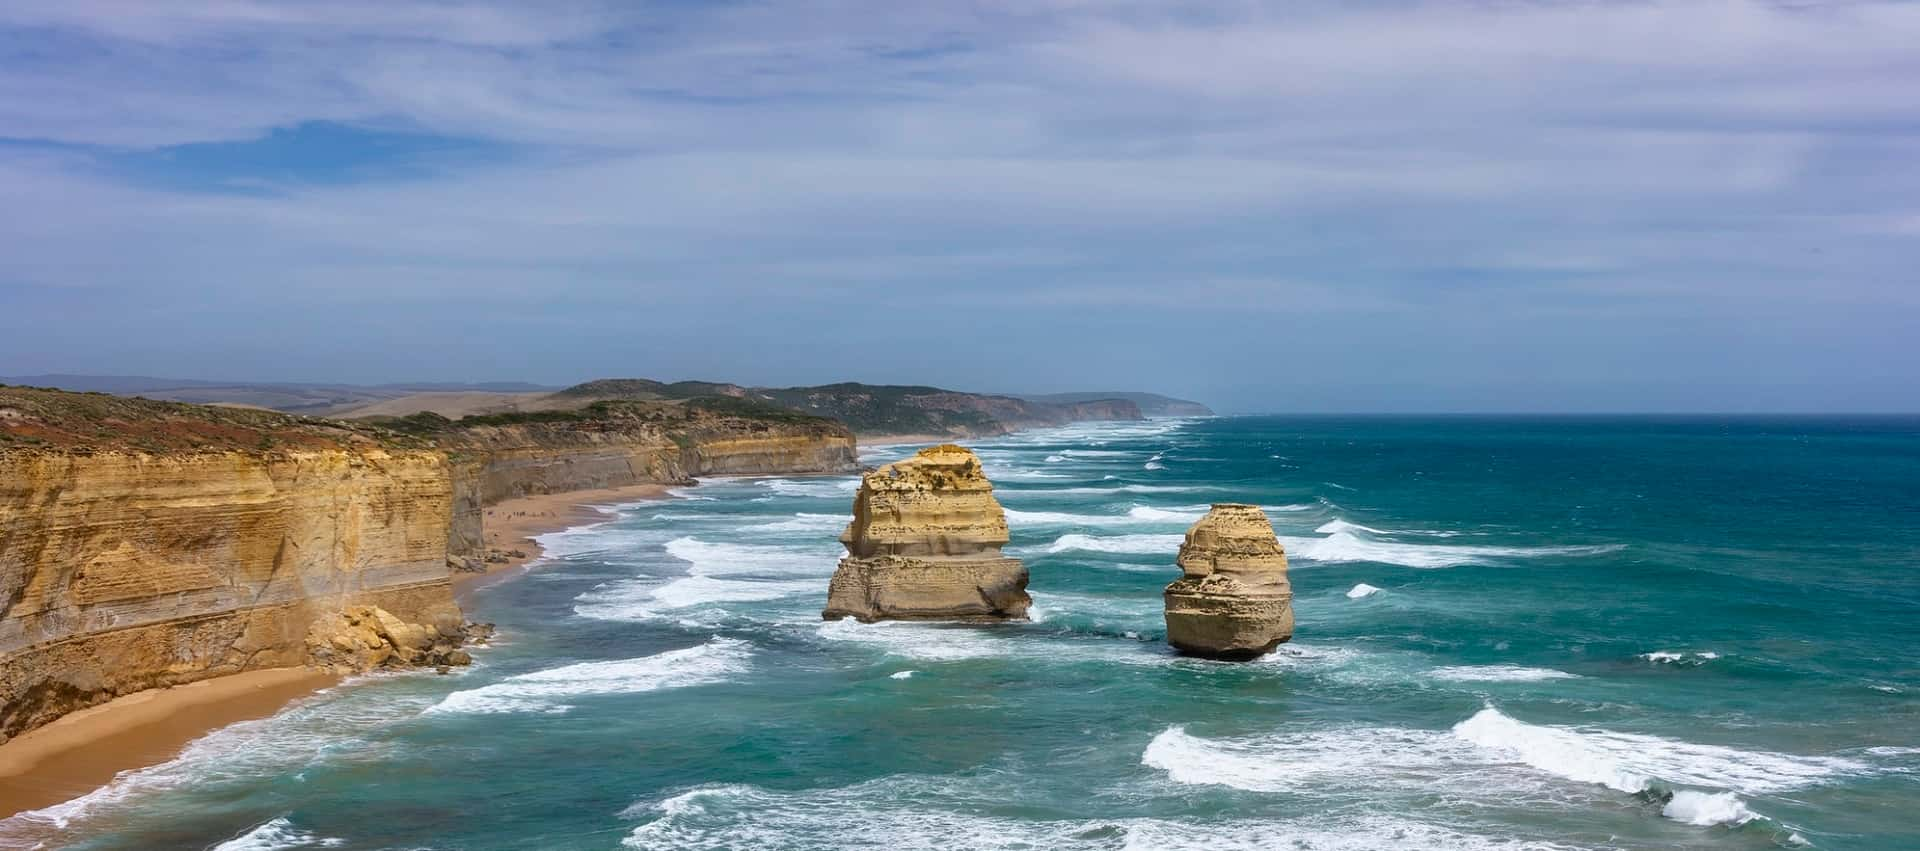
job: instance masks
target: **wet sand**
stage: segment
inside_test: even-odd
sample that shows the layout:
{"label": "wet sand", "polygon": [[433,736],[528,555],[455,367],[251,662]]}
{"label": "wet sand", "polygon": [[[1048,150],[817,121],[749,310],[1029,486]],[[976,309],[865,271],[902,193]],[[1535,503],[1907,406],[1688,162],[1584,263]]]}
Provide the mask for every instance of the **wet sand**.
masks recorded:
{"label": "wet sand", "polygon": [[167,688],[139,692],[70,714],[0,745],[0,818],[77,798],[109,782],[119,772],[164,762],[179,753],[188,743],[213,730],[241,721],[270,716],[296,699],[340,682],[336,675],[306,668],[283,668],[248,672]]}

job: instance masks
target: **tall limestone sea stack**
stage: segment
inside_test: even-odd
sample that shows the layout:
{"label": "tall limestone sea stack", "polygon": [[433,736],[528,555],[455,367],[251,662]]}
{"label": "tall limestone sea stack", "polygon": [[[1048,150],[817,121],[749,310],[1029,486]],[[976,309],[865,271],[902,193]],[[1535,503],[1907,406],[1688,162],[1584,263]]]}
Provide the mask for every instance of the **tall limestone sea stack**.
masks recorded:
{"label": "tall limestone sea stack", "polygon": [[1003,556],[1000,549],[1010,540],[1005,516],[977,457],[964,447],[948,444],[924,449],[912,457],[865,474],[854,505],[854,517],[840,538],[848,551],[831,580],[824,619],[852,617],[861,621],[958,619],[967,620],[1025,619],[1031,600],[1026,591],[1028,572],[1020,561]]}
{"label": "tall limestone sea stack", "polygon": [[1176,561],[1184,575],[1166,587],[1164,594],[1168,641],[1185,654],[1232,660],[1245,660],[1263,655],[1291,637],[1294,625],[1286,557],[1267,517],[1256,505],[1216,503],[1209,513],[1189,529]]}

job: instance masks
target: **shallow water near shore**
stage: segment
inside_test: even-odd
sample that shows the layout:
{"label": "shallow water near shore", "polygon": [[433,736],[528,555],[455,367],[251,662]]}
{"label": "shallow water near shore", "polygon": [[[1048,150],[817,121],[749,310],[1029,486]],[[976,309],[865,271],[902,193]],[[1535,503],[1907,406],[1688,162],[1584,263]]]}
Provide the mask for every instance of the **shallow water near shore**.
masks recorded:
{"label": "shallow water near shore", "polygon": [[[856,484],[854,477],[722,480],[622,508],[605,523],[544,536],[548,563],[521,579],[475,591],[472,616],[500,624],[502,638],[460,674],[360,677],[267,718],[209,734],[175,761],[128,774],[90,797],[0,822],[0,845],[119,849],[835,849],[1915,848],[1920,832],[1920,422],[1912,419],[1447,419],[1231,418],[1080,425],[977,442],[1034,580],[1035,622],[994,626],[823,623],[817,618]],[[1298,634],[1270,658],[1242,665],[1177,658],[1164,647],[1159,598],[1183,530],[1215,500],[1264,505],[1292,559]],[[913,451],[886,446],[866,453],[877,464]]]}

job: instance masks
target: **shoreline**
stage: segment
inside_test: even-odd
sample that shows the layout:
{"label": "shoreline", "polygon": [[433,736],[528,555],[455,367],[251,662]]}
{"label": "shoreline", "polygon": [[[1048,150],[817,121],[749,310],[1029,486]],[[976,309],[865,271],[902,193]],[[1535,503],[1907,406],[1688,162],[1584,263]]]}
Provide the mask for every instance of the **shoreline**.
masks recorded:
{"label": "shoreline", "polygon": [[310,668],[274,668],[220,676],[181,685],[138,692],[69,714],[0,745],[0,819],[73,800],[109,784],[119,773],[159,764],[175,757],[193,740],[231,724],[271,716],[296,700],[341,682],[340,676]]}
{"label": "shoreline", "polygon": [[485,509],[482,524],[484,545],[488,554],[519,552],[502,561],[487,563],[485,572],[459,572],[452,575],[453,594],[457,603],[465,603],[474,592],[525,573],[525,568],[544,554],[535,536],[609,519],[607,515],[590,507],[596,505],[666,498],[669,489],[683,485],[650,484],[523,496],[503,501]]}
{"label": "shoreline", "polygon": [[[315,668],[264,669],[214,677],[186,684],[137,692],[72,713],[0,744],[0,819],[74,800],[110,784],[120,773],[157,765],[176,757],[193,741],[232,724],[274,715],[295,701],[338,684],[344,678]],[[591,505],[667,497],[668,483],[523,496],[487,507],[482,527],[486,550],[519,551],[523,554],[488,564],[485,572],[452,574],[452,595],[464,607],[473,591],[518,577],[543,554],[533,536],[608,519]]]}

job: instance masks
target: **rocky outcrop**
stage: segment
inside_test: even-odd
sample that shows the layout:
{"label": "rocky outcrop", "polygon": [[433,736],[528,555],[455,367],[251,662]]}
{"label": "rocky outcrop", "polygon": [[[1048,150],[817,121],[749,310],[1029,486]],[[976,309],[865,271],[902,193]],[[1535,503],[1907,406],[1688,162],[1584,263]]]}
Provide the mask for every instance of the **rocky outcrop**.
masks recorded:
{"label": "rocky outcrop", "polygon": [[1189,529],[1176,561],[1184,576],[1165,587],[1164,595],[1168,640],[1176,649],[1191,655],[1234,660],[1250,659],[1265,654],[1292,636],[1294,624],[1286,557],[1267,517],[1256,505],[1219,503]]}
{"label": "rocky outcrop", "polygon": [[494,632],[491,624],[465,624],[456,612],[440,612],[435,624],[412,624],[377,606],[360,605],[314,621],[306,640],[310,663],[343,674],[358,673],[380,668],[428,667],[444,668],[471,664],[471,655],[461,646],[471,643],[484,643]]}
{"label": "rocky outcrop", "polygon": [[848,552],[831,579],[824,619],[852,617],[865,622],[893,619],[1024,619],[1032,601],[1026,592],[1028,570],[1017,560],[1003,556],[1000,549],[1010,540],[1004,511],[995,498],[978,458],[968,449],[948,444],[922,450],[914,456],[865,474],[855,500],[853,519],[840,538]]}

